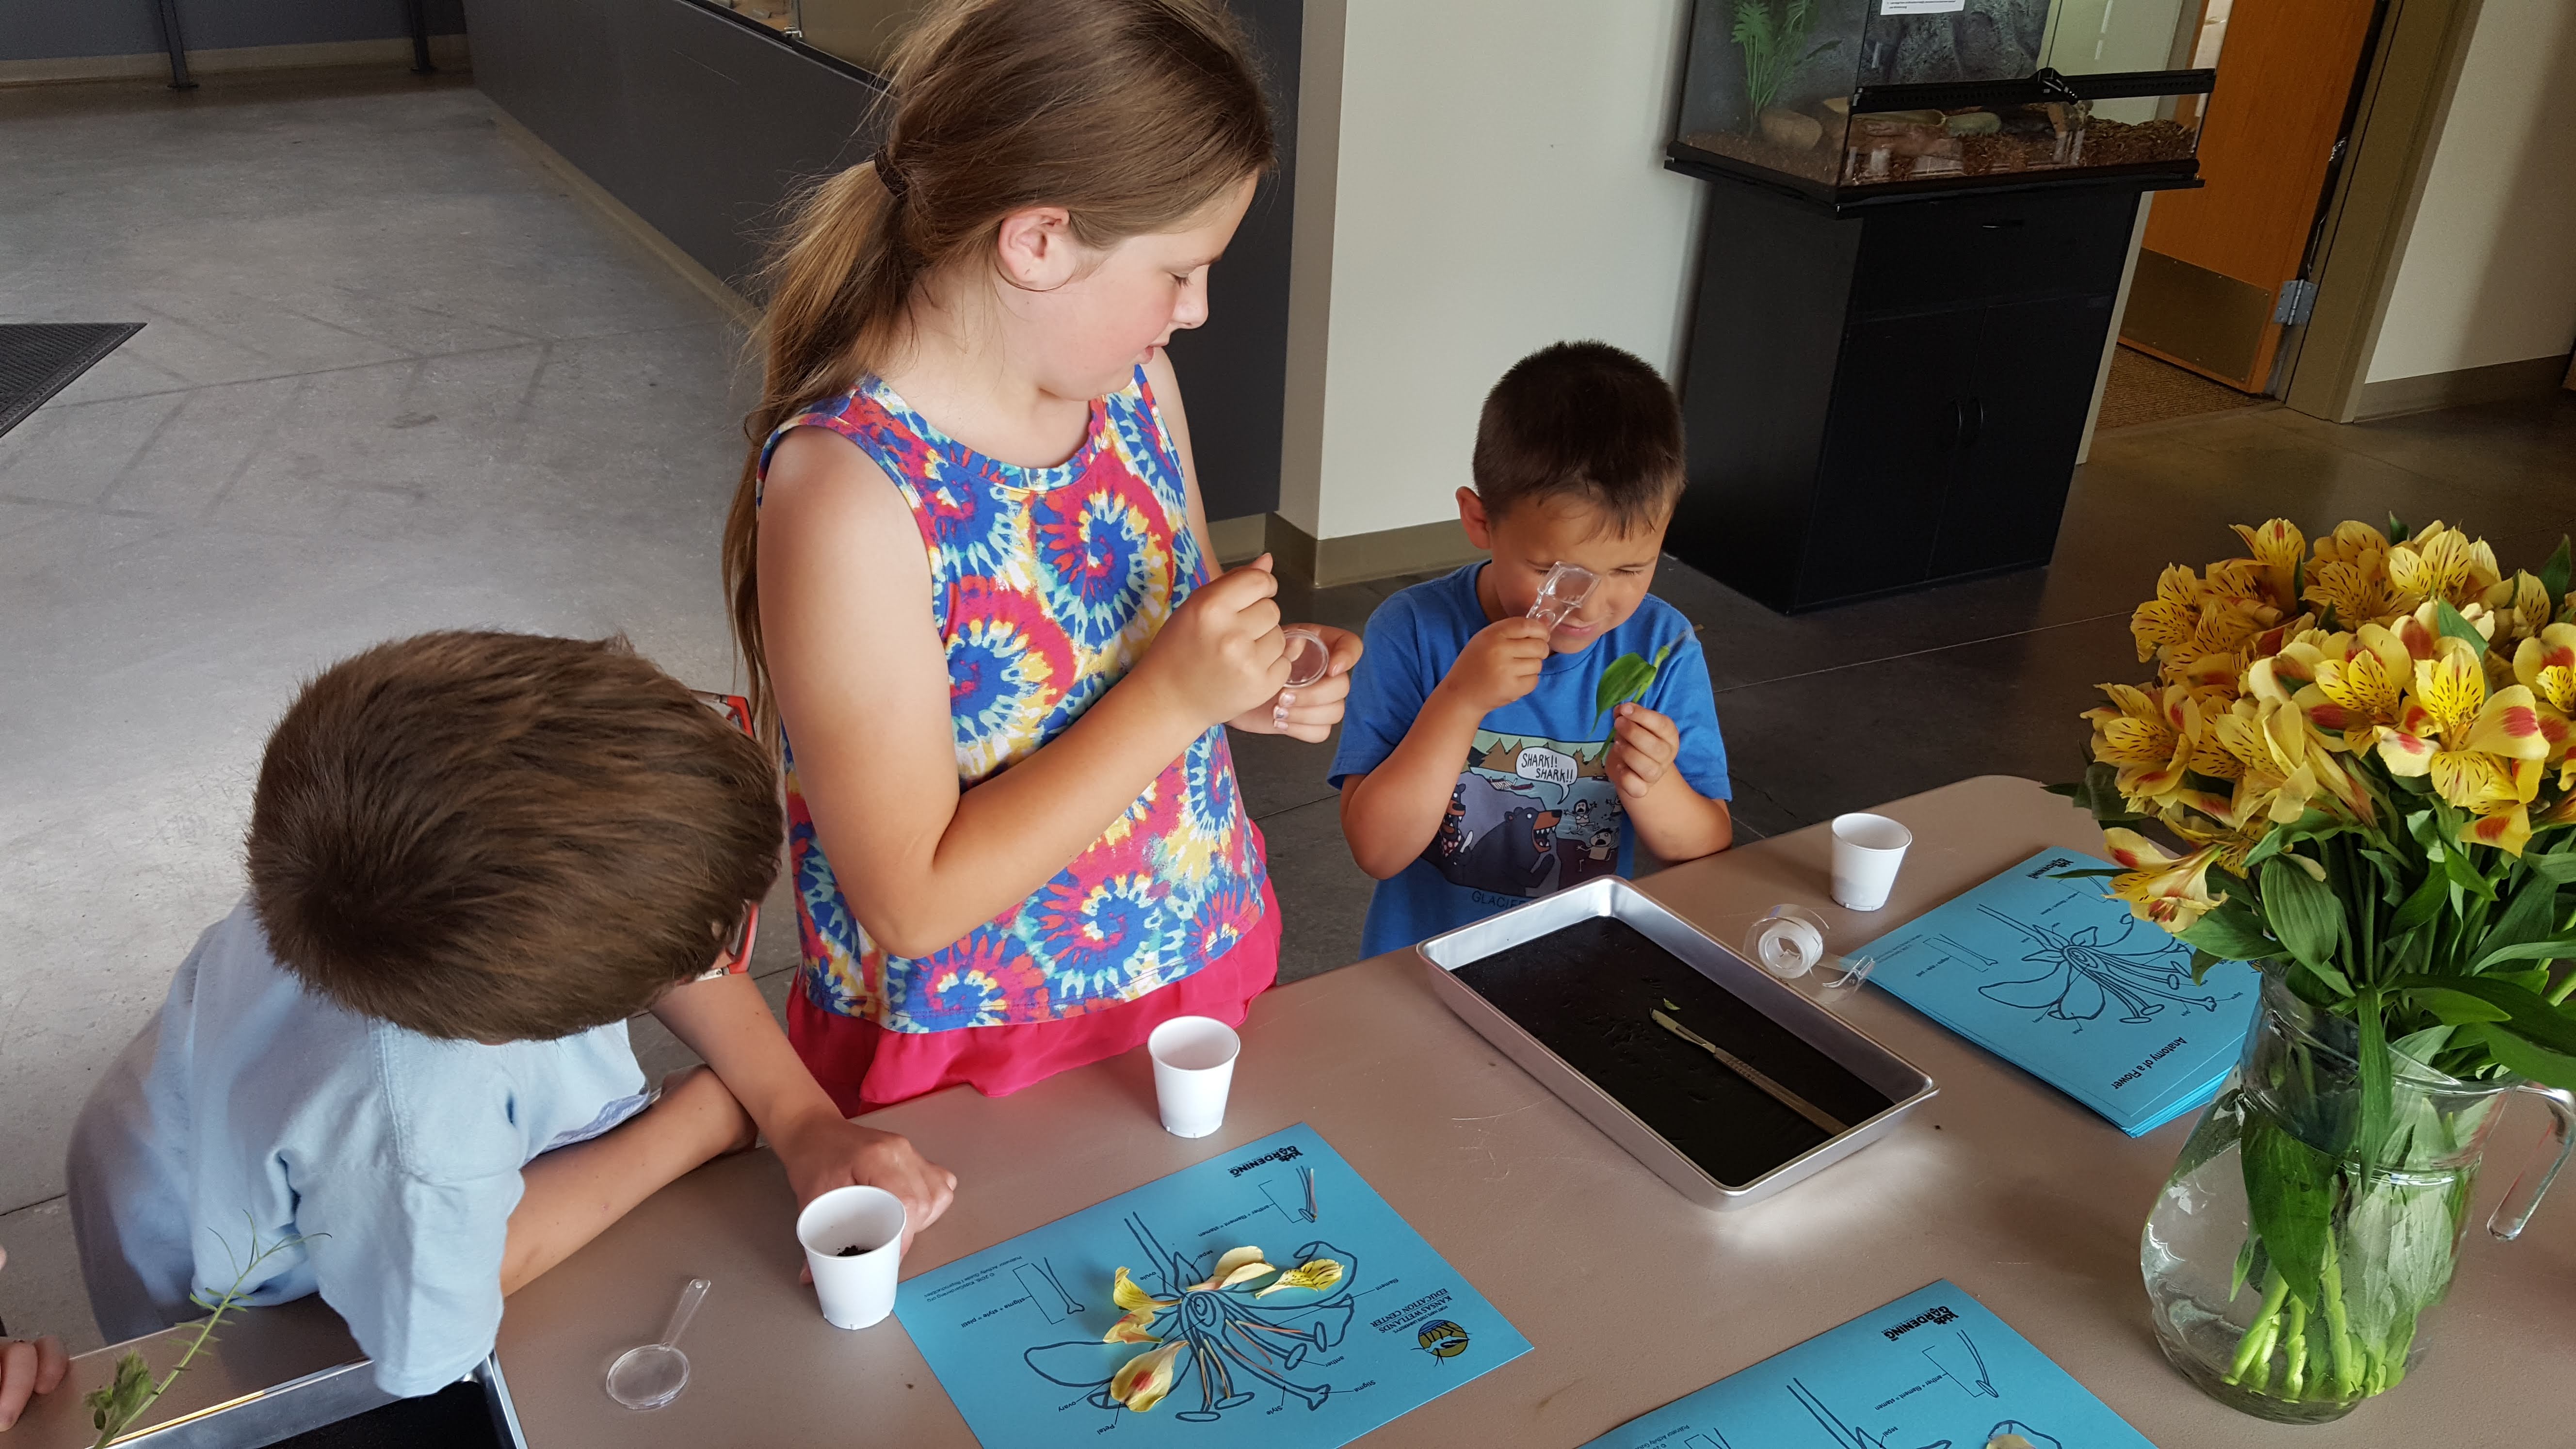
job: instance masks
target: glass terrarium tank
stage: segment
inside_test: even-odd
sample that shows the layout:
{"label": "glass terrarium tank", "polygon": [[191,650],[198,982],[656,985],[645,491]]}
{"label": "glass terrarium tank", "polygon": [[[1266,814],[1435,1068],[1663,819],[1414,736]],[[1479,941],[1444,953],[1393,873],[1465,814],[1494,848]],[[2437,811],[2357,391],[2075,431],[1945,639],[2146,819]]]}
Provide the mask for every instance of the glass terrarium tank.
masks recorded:
{"label": "glass terrarium tank", "polygon": [[2202,103],[2214,79],[2216,35],[2203,12],[2224,12],[2230,0],[1695,0],[1686,76],[1670,158],[1679,170],[1730,174],[1839,198],[1880,188],[1915,190],[1995,182],[2022,173],[2194,172]]}

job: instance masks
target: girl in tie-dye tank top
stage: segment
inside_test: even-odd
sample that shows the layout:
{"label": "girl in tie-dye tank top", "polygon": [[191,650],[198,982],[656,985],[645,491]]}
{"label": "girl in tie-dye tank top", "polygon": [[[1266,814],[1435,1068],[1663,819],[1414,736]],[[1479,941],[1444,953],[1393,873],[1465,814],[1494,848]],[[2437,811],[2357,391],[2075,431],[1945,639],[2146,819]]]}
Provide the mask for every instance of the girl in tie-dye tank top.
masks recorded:
{"label": "girl in tie-dye tank top", "polygon": [[846,1113],[962,1082],[994,1095],[1137,1046],[1160,1021],[1192,1013],[1236,1023],[1276,974],[1279,922],[1260,840],[1238,792],[1226,727],[1322,740],[1338,717],[1359,638],[1327,628],[1332,673],[1291,695],[1268,561],[1214,575],[1167,339],[1206,320],[1206,277],[1274,157],[1266,107],[1231,20],[1204,0],[981,0],[938,11],[898,56],[888,137],[871,162],[827,180],[803,201],[773,275],[767,393],[725,543],[737,634],[781,746],[804,961],[788,1016],[796,1049]]}

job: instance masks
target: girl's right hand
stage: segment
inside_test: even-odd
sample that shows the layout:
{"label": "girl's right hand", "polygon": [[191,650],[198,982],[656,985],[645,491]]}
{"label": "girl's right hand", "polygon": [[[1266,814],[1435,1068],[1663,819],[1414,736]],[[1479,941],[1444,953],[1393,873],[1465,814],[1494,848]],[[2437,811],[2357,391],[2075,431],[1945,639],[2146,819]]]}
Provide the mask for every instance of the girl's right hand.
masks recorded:
{"label": "girl's right hand", "polygon": [[1266,703],[1284,686],[1289,670],[1269,554],[1222,574],[1191,594],[1162,626],[1138,672],[1145,673],[1198,724],[1213,727]]}

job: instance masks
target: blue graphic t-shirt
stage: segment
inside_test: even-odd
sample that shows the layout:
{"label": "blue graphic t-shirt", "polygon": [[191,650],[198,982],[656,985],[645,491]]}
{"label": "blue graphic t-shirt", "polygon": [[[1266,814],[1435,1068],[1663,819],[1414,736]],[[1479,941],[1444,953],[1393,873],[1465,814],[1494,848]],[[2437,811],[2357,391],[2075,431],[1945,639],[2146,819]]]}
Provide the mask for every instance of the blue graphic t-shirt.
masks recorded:
{"label": "blue graphic t-shirt", "polygon": [[[1364,926],[1364,955],[1396,949],[1596,876],[1632,873],[1634,846],[1624,809],[1607,773],[1613,720],[1595,707],[1600,678],[1613,661],[1631,653],[1650,661],[1668,644],[1672,649],[1640,703],[1676,722],[1681,740],[1675,765],[1684,780],[1706,798],[1732,798],[1724,749],[1705,660],[1691,624],[1667,602],[1649,595],[1629,619],[1578,653],[1551,656],[1531,694],[1485,716],[1464,759],[1442,830],[1416,862],[1375,887]],[[1487,620],[1476,594],[1477,563],[1398,593],[1377,609],[1366,627],[1366,649],[1354,675],[1330,780],[1337,790],[1347,777],[1374,771],[1400,745],[1432,691]]]}

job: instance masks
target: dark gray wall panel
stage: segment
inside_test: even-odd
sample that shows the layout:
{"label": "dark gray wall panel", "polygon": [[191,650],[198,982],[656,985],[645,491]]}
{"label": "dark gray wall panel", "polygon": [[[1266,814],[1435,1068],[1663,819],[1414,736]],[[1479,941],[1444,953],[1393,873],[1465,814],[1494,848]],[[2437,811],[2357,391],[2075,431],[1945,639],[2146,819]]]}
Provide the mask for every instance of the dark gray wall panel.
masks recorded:
{"label": "dark gray wall panel", "polygon": [[466,0],[477,84],[509,113],[713,273],[737,283],[754,271],[780,201],[799,179],[862,161],[875,146],[869,116],[879,91],[859,71],[795,47],[747,22],[684,0]]}
{"label": "dark gray wall panel", "polygon": [[[182,32],[191,50],[314,43],[399,37],[410,34],[404,0],[177,0]],[[32,60],[149,53],[165,48],[155,0],[0,0],[0,60]],[[428,30],[433,34],[452,34],[465,30],[462,0],[427,0]]]}
{"label": "dark gray wall panel", "polygon": [[[864,161],[878,142],[878,83],[864,72],[692,0],[466,0],[477,82],[505,110],[709,270],[738,284],[755,270],[783,197],[803,178]],[[1281,133],[1283,167],[1266,181],[1211,282],[1211,321],[1174,341],[1172,352],[1184,385],[1196,459],[1211,518],[1264,514],[1276,506],[1284,385],[1296,86],[1303,0],[1232,0],[1255,32]]]}
{"label": "dark gray wall panel", "polygon": [[1176,336],[1169,350],[1185,393],[1195,459],[1209,516],[1213,519],[1269,513],[1279,501],[1289,290],[1294,164],[1303,0],[1230,0],[1249,28],[1261,59],[1278,137],[1280,165],[1262,184],[1224,258],[1210,272],[1210,322],[1203,328]]}

